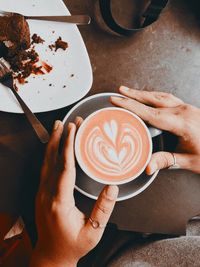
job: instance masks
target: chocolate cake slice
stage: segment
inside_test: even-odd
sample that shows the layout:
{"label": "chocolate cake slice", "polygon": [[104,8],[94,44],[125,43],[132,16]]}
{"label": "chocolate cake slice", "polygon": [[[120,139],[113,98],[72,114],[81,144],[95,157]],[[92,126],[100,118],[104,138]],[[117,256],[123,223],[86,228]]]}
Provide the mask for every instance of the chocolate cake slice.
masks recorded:
{"label": "chocolate cake slice", "polygon": [[16,14],[12,14],[14,15],[4,16],[0,16],[0,43],[2,43],[3,42],[8,49],[14,49],[18,50],[22,49],[24,50],[30,47],[30,34],[29,27],[27,22],[23,16]]}
{"label": "chocolate cake slice", "polygon": [[31,45],[29,25],[23,16],[16,14],[5,16],[0,16],[0,57],[3,57],[9,62],[14,75],[19,81],[23,83],[25,78],[29,76],[32,72],[33,68],[35,69],[34,65],[39,59],[38,55],[33,48],[29,49]]}
{"label": "chocolate cake slice", "polygon": [[12,70],[14,78],[18,80],[18,82],[23,84],[28,81],[24,80],[32,74],[38,75],[48,73],[52,70],[52,66],[51,66],[44,62],[39,62],[39,56],[35,49],[35,44],[39,44],[45,42],[42,38],[35,33],[32,37],[32,44],[31,42],[29,26],[26,20],[22,15],[15,14],[0,16],[0,57],[4,57],[5,60],[9,63]]}

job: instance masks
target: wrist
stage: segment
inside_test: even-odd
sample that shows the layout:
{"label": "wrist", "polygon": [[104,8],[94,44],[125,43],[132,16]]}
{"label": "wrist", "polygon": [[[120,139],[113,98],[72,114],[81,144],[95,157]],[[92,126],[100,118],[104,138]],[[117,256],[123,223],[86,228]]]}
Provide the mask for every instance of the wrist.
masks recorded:
{"label": "wrist", "polygon": [[52,255],[50,252],[49,255],[45,255],[40,251],[42,250],[35,249],[32,254],[32,255],[29,267],[66,267],[76,267],[78,262],[78,260],[65,257],[65,259],[61,259],[60,257],[56,256],[52,256]]}

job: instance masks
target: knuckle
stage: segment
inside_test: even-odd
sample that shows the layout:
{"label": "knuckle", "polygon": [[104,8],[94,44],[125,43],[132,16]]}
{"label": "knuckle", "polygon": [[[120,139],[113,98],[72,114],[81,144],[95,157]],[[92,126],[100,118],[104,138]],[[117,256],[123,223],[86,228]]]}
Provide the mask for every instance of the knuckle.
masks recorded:
{"label": "knuckle", "polygon": [[68,175],[72,176],[75,175],[75,165],[67,164],[65,164],[62,169],[62,172],[61,173],[65,174],[63,175]]}
{"label": "knuckle", "polygon": [[165,93],[168,98],[173,99],[174,97],[175,96],[171,93]]}
{"label": "knuckle", "polygon": [[154,96],[157,100],[162,101],[166,99],[170,98],[170,99],[174,97],[171,93],[161,92],[154,92]]}
{"label": "knuckle", "polygon": [[187,104],[184,103],[184,104],[179,105],[178,107],[174,108],[173,113],[176,117],[177,116],[184,117],[185,113],[188,113],[189,109],[190,111],[191,106]]}
{"label": "knuckle", "polygon": [[[150,108],[150,110],[149,111],[147,110],[148,113],[150,111],[151,116],[154,118],[156,118],[160,116],[161,112],[160,110],[154,108]],[[149,108],[148,107],[148,109],[149,109]]]}
{"label": "knuckle", "polygon": [[56,199],[55,199],[51,202],[50,207],[50,213],[54,218],[54,219],[58,217],[60,215],[61,205],[60,201],[59,201]]}
{"label": "knuckle", "polygon": [[200,160],[199,156],[193,156],[195,157],[191,157],[190,160],[189,164],[190,168],[189,169],[196,173],[200,174]]}
{"label": "knuckle", "polygon": [[105,215],[111,214],[110,213],[110,209],[107,207],[105,207],[107,206],[100,203],[97,203],[97,209],[102,213]]}
{"label": "knuckle", "polygon": [[168,159],[167,154],[161,154],[161,159],[160,157],[162,164],[161,168],[162,166],[162,168],[166,168],[170,166],[171,165],[169,161],[169,157]]}
{"label": "knuckle", "polygon": [[89,247],[93,247],[96,246],[97,243],[96,238],[93,233],[88,232],[86,236],[85,235],[85,240],[87,244]]}
{"label": "knuckle", "polygon": [[71,158],[67,157],[69,156],[64,156],[64,157],[60,163],[59,164],[59,168],[61,172],[71,172],[75,170],[75,161]]}
{"label": "knuckle", "polygon": [[188,104],[183,103],[185,104],[180,105],[179,107],[180,113],[184,112],[185,113],[189,112],[190,110],[191,112],[192,106]]}
{"label": "knuckle", "polygon": [[129,105],[131,100],[129,98],[125,97],[124,96],[121,100],[123,104],[124,103],[125,105]]}

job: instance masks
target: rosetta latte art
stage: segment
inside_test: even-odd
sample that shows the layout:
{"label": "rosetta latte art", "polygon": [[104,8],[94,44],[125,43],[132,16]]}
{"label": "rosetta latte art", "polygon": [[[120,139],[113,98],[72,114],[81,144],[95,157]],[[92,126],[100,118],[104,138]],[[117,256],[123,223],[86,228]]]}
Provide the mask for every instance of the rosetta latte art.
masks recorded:
{"label": "rosetta latte art", "polygon": [[90,165],[100,173],[103,175],[112,175],[113,177],[117,176],[117,177],[126,175],[128,173],[137,165],[141,158],[143,149],[143,144],[141,136],[137,129],[133,125],[129,123],[123,123],[119,126],[117,121],[113,119],[105,122],[101,128],[98,126],[94,127],[86,138],[84,148],[84,153]]}

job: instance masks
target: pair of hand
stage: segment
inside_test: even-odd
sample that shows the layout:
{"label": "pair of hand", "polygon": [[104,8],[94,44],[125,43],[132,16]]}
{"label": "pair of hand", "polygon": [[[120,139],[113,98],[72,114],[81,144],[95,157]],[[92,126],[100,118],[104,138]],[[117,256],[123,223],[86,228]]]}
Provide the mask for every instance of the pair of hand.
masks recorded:
{"label": "pair of hand", "polygon": [[[70,123],[68,127],[68,137],[65,143],[63,151],[61,155],[58,154],[58,149],[63,129],[63,124],[57,120],[48,146],[41,174],[41,182],[36,202],[36,218],[38,230],[38,242],[34,250],[30,266],[33,267],[60,267],[64,266],[73,267],[77,265],[78,260],[95,247],[100,240],[105,228],[93,228],[91,223],[82,212],[76,208],[73,194],[76,176],[74,154],[74,139],[76,131],[81,122],[81,118],[77,118],[75,123]],[[182,168],[194,171],[200,174],[200,141],[198,137],[200,126],[200,110],[184,103],[173,95],[159,92],[149,92],[133,90],[125,87],[121,87],[119,92],[128,98],[112,97],[111,102],[117,106],[128,109],[136,114],[148,123],[163,130],[169,131],[178,136],[179,140],[176,156],[178,165]],[[91,218],[102,225],[106,225],[113,209],[118,193],[118,186],[107,186],[100,195],[91,214]],[[171,166],[174,160],[172,154],[165,152],[159,152],[154,154],[146,170],[147,174],[151,174],[157,170]]]}

